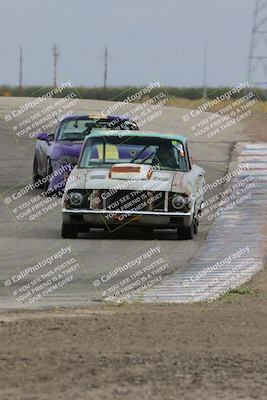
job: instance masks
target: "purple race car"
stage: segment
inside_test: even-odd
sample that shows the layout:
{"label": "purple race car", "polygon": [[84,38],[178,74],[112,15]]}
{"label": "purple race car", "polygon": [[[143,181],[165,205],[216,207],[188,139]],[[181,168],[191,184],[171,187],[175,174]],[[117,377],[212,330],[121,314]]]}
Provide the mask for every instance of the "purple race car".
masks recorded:
{"label": "purple race car", "polygon": [[35,149],[33,168],[33,181],[37,187],[46,189],[47,194],[55,193],[59,194],[64,192],[66,182],[71,171],[78,161],[84,138],[89,135],[92,129],[131,130],[139,130],[138,126],[134,121],[116,116],[101,117],[103,116],[73,116],[65,118],[59,123],[54,134],[42,133],[38,134]]}

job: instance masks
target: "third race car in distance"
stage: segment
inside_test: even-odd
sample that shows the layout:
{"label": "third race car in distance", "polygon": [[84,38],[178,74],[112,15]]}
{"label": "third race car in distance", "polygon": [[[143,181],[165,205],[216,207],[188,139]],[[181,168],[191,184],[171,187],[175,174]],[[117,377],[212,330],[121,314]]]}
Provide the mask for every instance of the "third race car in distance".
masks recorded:
{"label": "third race car in distance", "polygon": [[35,150],[33,166],[33,182],[40,188],[45,188],[47,194],[58,193],[63,193],[67,179],[72,169],[77,163],[82,146],[84,138],[91,133],[92,129],[125,130],[138,130],[137,124],[129,119],[124,118],[117,116],[105,116],[107,117],[92,115],[78,115],[64,118],[58,125],[54,134],[40,133],[37,137],[37,141],[35,146]]}
{"label": "third race car in distance", "polygon": [[142,231],[149,233],[154,229],[176,229],[178,238],[187,239],[192,239],[198,230],[199,218],[203,204],[204,170],[191,162],[186,138],[181,135],[132,131],[119,132],[113,131],[95,131],[86,139],[78,165],[72,171],[63,196],[63,213],[62,234],[63,238],[76,238],[79,232],[86,232],[92,227],[101,227],[111,232],[120,228],[129,226],[142,227]]}

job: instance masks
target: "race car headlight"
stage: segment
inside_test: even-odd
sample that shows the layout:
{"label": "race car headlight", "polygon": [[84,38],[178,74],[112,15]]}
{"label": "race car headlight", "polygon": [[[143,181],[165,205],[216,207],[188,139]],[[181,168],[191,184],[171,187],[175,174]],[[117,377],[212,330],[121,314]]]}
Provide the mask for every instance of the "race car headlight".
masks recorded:
{"label": "race car headlight", "polygon": [[59,157],[58,161],[62,164],[69,164],[76,165],[78,161],[78,157],[74,156],[71,156],[63,155]]}
{"label": "race car headlight", "polygon": [[72,209],[86,209],[90,208],[90,199],[92,191],[92,190],[75,189],[71,189],[71,190],[65,193],[64,195],[64,199],[63,201],[64,207]]}
{"label": "race car headlight", "polygon": [[183,196],[179,195],[174,195],[172,198],[171,202],[173,207],[174,208],[178,210],[178,209],[182,209],[185,205],[186,204],[186,200]]}
{"label": "race car headlight", "polygon": [[70,204],[74,206],[77,206],[81,205],[82,201],[83,201],[83,197],[82,193],[78,192],[71,192],[68,196]]}

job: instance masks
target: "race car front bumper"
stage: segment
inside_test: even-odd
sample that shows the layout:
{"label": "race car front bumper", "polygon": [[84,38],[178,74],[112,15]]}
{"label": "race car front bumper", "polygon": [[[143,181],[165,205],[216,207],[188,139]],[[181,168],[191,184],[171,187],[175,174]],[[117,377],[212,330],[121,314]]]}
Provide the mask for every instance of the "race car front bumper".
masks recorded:
{"label": "race car front bumper", "polygon": [[124,211],[116,210],[112,211],[108,210],[99,210],[67,209],[65,207],[62,211],[63,215],[63,222],[67,224],[84,225],[89,225],[92,227],[100,227],[112,225],[117,225],[130,224],[133,226],[148,226],[156,228],[173,228],[181,226],[188,226],[192,223],[193,217],[193,211],[183,212],[145,211]]}

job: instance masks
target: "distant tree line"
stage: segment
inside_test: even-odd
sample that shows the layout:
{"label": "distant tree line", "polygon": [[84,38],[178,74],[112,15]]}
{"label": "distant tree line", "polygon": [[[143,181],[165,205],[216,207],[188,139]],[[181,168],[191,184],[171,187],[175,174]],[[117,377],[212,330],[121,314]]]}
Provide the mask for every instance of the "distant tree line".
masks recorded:
{"label": "distant tree line", "polygon": [[[74,87],[66,89],[55,97],[63,97],[74,91],[82,99],[110,100],[121,101],[141,90],[141,87],[135,87],[125,86],[123,87],[109,87],[105,88],[101,87]],[[192,100],[197,100],[202,98],[203,94],[203,88],[199,87],[175,88],[177,87],[162,87],[153,89],[148,96],[152,97],[162,92],[166,93],[171,98],[182,98]],[[54,87],[26,86],[23,89],[22,95],[26,97],[36,97],[41,96],[52,90]],[[20,90],[18,86],[0,86],[0,96],[20,96]],[[217,88],[213,87],[214,88],[208,88],[208,98],[213,99],[231,90],[231,87],[221,87]],[[267,98],[267,91],[263,90],[257,89],[257,97],[263,100]],[[232,98],[239,98],[243,96],[248,92],[244,90],[232,96]]]}

